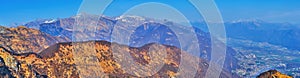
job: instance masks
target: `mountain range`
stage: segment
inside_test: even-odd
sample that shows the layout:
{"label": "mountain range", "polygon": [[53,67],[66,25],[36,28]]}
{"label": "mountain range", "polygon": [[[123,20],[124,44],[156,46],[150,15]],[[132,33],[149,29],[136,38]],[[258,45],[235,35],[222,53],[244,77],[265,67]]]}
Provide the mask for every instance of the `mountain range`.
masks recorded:
{"label": "mountain range", "polygon": [[[298,44],[300,43],[300,39],[298,38],[300,33],[300,29],[298,25],[296,25],[288,23],[275,23],[262,21],[262,20],[255,19],[253,20],[239,20],[230,22],[226,22],[224,23],[226,31],[227,37],[230,38],[246,40],[251,40],[257,42],[267,42],[276,45],[280,45],[286,47],[290,49],[296,50],[300,50],[300,46]],[[205,22],[194,22],[192,24],[203,30],[208,32],[208,30],[207,26]]]}
{"label": "mountain range", "polygon": [[[178,37],[178,33],[186,33],[187,27],[167,20],[160,20],[138,16],[128,16],[110,17],[85,14],[81,14],[69,18],[57,19],[48,19],[38,20],[27,23],[22,26],[11,28],[1,27],[1,45],[11,56],[24,54],[28,57],[28,53],[36,55],[35,57],[53,57],[53,54],[58,54],[54,51],[58,51],[62,44],[69,44],[62,47],[64,47],[73,45],[70,43],[63,43],[61,42],[81,42],[97,40],[104,40],[110,42],[114,41],[111,35],[124,35],[127,33],[133,33],[125,36],[130,37],[128,47],[138,47],[142,48],[149,44],[156,43],[181,48]],[[294,44],[300,41],[296,38],[299,28],[294,25],[286,23],[270,23],[257,20],[252,20],[250,21],[237,21],[224,23],[227,33],[229,47],[227,47],[224,69],[227,73],[236,73],[245,67],[248,67],[238,62],[242,62],[246,64],[253,64],[247,61],[248,56],[253,56],[251,55],[245,55],[244,50],[255,51],[267,45],[253,46],[259,48],[249,48],[248,43],[242,43],[246,40],[255,41],[252,43],[258,42],[257,44],[261,44],[260,42],[266,42],[277,45],[281,45],[288,48],[297,50],[298,46]],[[203,22],[194,22],[192,24],[199,43],[200,51],[199,57],[204,61],[209,61],[211,57],[211,37],[205,23]],[[183,31],[176,32],[172,31],[168,26],[173,26]],[[36,74],[50,75],[46,73],[44,69],[42,74],[40,71]],[[219,46],[225,44],[217,40]],[[271,48],[272,50],[277,52],[277,48]],[[86,28],[73,28],[83,26]],[[50,76],[60,77],[56,74]],[[101,43],[104,41],[97,41],[97,43]],[[253,72],[246,69],[248,73]],[[130,76],[123,73],[123,76]],[[76,38],[80,38],[80,40],[76,41]],[[242,76],[250,76],[248,75],[239,75]],[[110,68],[114,69],[117,67],[112,67]],[[257,72],[255,69],[250,69],[253,70]],[[34,69],[36,73],[38,71]],[[289,53],[292,53],[288,50]],[[242,54],[242,56],[238,55]]]}
{"label": "mountain range", "polygon": [[[108,74],[108,77],[136,77],[125,72],[120,65],[112,58],[111,44],[116,44],[120,51],[125,51],[129,49],[129,51],[139,65],[147,64],[150,61],[147,49],[152,45],[157,44],[161,44],[167,48],[168,59],[164,62],[165,64],[159,72],[150,77],[173,77],[182,74],[177,72],[179,63],[179,58],[183,58],[186,61],[192,62],[196,59],[200,60],[199,66],[197,70],[196,77],[204,77],[206,71],[209,65],[211,47],[209,34],[195,28],[196,34],[198,39],[204,41],[199,41],[201,52],[201,56],[193,55],[190,53],[183,52],[179,49],[180,45],[177,41],[175,33],[170,30],[166,25],[180,25],[169,21],[158,21],[142,17],[132,16],[124,16],[116,18],[104,17],[100,17],[98,21],[98,16],[90,15],[80,15],[78,16],[57,20],[49,19],[51,20],[35,21],[31,22],[23,26],[7,28],[2,26],[1,31],[2,44],[1,47],[0,61],[1,77],[51,77],[76,77],[98,76],[102,74],[89,73],[88,71],[100,71]],[[126,45],[115,43],[111,43],[111,34],[115,23],[125,30],[116,31],[117,34],[134,33],[131,37],[129,48],[121,47]],[[234,68],[235,63],[238,62],[232,57],[236,51],[228,47],[224,68],[221,73],[220,77],[230,78],[231,77],[239,77],[229,71]],[[91,22],[90,24],[79,24],[82,25],[87,25],[91,30],[73,29],[75,18],[83,17],[82,16],[89,18],[85,20]],[[83,53],[74,53],[74,44],[79,43],[83,45],[79,50]],[[76,32],[84,32],[81,34],[75,34],[76,37],[86,37],[86,39],[82,41],[73,41],[74,35]],[[128,31],[127,28],[136,27],[138,28],[134,31]],[[80,64],[92,64],[92,66],[85,67]],[[180,54],[187,54],[189,57],[180,57]],[[94,48],[95,51],[90,50],[87,48]],[[90,61],[85,59],[94,59],[94,61]],[[154,62],[159,62],[159,60],[151,60]],[[95,28],[95,23],[100,26]],[[223,45],[221,41],[217,44]],[[97,41],[99,40],[106,40],[104,41]],[[94,33],[96,35],[90,35]],[[120,21],[119,23],[115,21]],[[180,26],[184,28],[184,26]],[[141,33],[146,32],[148,33]]]}
{"label": "mountain range", "polygon": [[[78,37],[87,40],[99,40],[112,41],[112,34],[121,35],[127,35],[124,33],[134,33],[129,36],[130,39],[128,45],[132,47],[140,47],[146,44],[152,43],[156,43],[180,47],[179,41],[175,32],[171,30],[168,26],[178,27],[178,29],[183,30],[176,33],[184,33],[188,31],[186,27],[176,23],[170,21],[164,20],[159,20],[145,17],[137,16],[132,16],[128,15],[116,17],[111,17],[94,15],[86,14],[80,14],[69,18],[57,19],[53,19],[47,20],[43,22],[39,21],[36,22],[34,21],[24,25],[29,28],[32,28],[40,30],[42,32],[55,36],[67,38],[70,40],[74,39],[74,37]],[[203,31],[198,28],[193,27],[198,40],[199,45],[200,49],[200,53],[199,57],[204,58],[202,59],[210,60],[211,56],[211,39],[210,34]],[[227,46],[227,49],[225,61],[224,68],[231,70],[236,67],[237,60],[233,56],[237,53],[231,48]],[[79,25],[84,26],[86,30],[82,30],[81,28],[72,28],[81,26],[74,26]],[[217,44],[221,45],[224,43],[220,42]],[[81,21],[76,21],[76,19]],[[84,18],[84,20],[81,19]]]}

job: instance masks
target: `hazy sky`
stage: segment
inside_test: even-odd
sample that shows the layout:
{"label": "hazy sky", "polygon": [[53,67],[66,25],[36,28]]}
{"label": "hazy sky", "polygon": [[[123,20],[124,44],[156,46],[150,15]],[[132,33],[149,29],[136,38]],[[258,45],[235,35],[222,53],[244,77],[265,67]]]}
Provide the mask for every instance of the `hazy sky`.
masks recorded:
{"label": "hazy sky", "polygon": [[[287,22],[300,24],[299,19],[300,21],[300,0],[215,0],[216,3],[225,21],[230,21],[242,19],[258,19],[269,22]],[[0,25],[9,25],[13,23],[22,23],[32,21],[37,19],[54,18],[64,18],[76,15],[77,11],[81,4],[82,0],[0,0]],[[107,9],[105,12],[105,15],[112,16],[118,16],[125,12],[132,7],[138,4],[145,2],[157,2],[167,4],[178,10],[184,14],[189,17],[194,17],[192,18],[188,18],[192,21],[197,21],[201,18],[193,6],[188,2],[184,0],[156,0],[158,1],[152,0],[115,0]],[[143,11],[146,13],[150,13],[153,11],[149,10],[150,11]]]}

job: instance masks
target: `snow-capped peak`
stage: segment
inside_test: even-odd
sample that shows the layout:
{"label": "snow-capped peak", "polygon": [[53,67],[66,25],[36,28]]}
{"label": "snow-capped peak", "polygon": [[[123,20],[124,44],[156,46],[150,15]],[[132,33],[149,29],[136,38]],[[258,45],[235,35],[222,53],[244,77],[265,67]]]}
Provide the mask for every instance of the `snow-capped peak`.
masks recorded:
{"label": "snow-capped peak", "polygon": [[240,19],[238,20],[233,21],[230,23],[236,23],[247,22],[260,23],[264,22],[264,21],[257,19]]}
{"label": "snow-capped peak", "polygon": [[43,23],[52,23],[56,21],[57,20],[51,19],[53,20],[47,20]]}
{"label": "snow-capped peak", "polygon": [[145,20],[145,18],[140,16],[127,15],[123,15],[115,18],[117,20],[128,19],[132,19],[141,20]]}

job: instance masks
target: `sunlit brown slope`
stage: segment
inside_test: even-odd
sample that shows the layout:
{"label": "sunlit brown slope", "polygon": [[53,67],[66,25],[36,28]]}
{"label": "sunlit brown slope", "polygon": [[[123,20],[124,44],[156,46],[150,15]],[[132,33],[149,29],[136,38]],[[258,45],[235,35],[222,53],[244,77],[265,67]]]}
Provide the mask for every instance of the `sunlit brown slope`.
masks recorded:
{"label": "sunlit brown slope", "polygon": [[[38,54],[35,53],[17,54],[12,53],[3,47],[0,48],[0,57],[3,58],[5,65],[9,71],[7,71],[5,75],[1,75],[1,77],[7,76],[18,77],[18,78],[23,77],[27,78],[30,77],[40,77],[61,78],[66,78],[91,77],[95,76],[100,77],[107,73],[106,77],[137,77],[132,75],[128,74],[122,69],[122,65],[116,62],[113,58],[113,56],[117,56],[119,55],[114,55],[111,48],[111,44],[115,44],[113,48],[118,48],[118,50],[128,50],[133,58],[139,65],[143,65],[147,64],[151,61],[156,62],[160,61],[157,59],[151,60],[148,54],[148,50],[150,46],[158,44],[148,44],[144,46],[139,48],[135,48],[131,47],[129,48],[125,48],[125,45],[121,45],[104,41],[95,41],[97,42],[90,41],[85,42],[71,43],[61,43],[51,46]],[[181,50],[175,47],[163,45],[166,47],[167,57],[162,61],[166,64],[158,72],[150,77],[175,77],[184,73],[177,73],[180,60],[180,54],[185,53],[179,51]],[[198,72],[196,74],[197,78],[204,77],[206,69],[208,68],[208,64],[204,61],[193,56],[183,58],[184,61],[192,61],[196,59],[200,60]],[[230,72],[223,71],[221,75],[222,78],[236,78],[236,76],[232,76]],[[74,45],[81,45],[79,49],[74,49]],[[93,73],[90,71],[99,71],[105,73]],[[75,53],[79,51],[81,53]],[[83,66],[87,64],[89,66]],[[196,68],[191,66],[190,68]],[[138,76],[140,74],[134,74]],[[74,50],[79,50],[75,52]],[[89,58],[89,60],[85,59]]]}
{"label": "sunlit brown slope", "polygon": [[0,26],[0,45],[6,48],[10,51],[18,53],[36,52],[38,52],[48,47],[53,44],[58,43],[56,42],[66,41],[66,39],[64,38],[57,37],[53,37],[47,34],[43,33],[38,30],[24,27],[25,26],[21,26],[14,28],[8,28]]}
{"label": "sunlit brown slope", "polygon": [[258,76],[256,77],[259,78],[291,78],[293,77],[283,74],[276,70],[270,70],[262,73]]}

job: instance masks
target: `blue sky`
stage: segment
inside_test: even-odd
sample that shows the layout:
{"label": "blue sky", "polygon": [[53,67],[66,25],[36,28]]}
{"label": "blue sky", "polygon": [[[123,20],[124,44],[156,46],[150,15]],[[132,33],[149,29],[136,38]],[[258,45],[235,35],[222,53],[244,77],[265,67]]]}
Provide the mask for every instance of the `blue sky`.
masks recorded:
{"label": "blue sky", "polygon": [[[300,24],[299,20],[300,20],[300,0],[215,0],[216,3],[225,21],[229,21],[243,19],[258,19],[269,22],[288,22],[293,23]],[[0,11],[0,25],[9,25],[13,23],[23,23],[31,21],[38,19],[53,18],[64,18],[76,15],[77,11],[81,4],[82,0],[1,0]],[[112,16],[119,16],[128,9],[140,3],[152,1],[156,0],[115,0],[108,8],[105,12],[105,15]],[[190,3],[183,0],[157,0],[156,2],[164,3],[176,8],[184,14],[188,16],[194,18],[188,18],[192,21],[197,21],[201,19],[201,17],[197,15],[197,13]]]}

